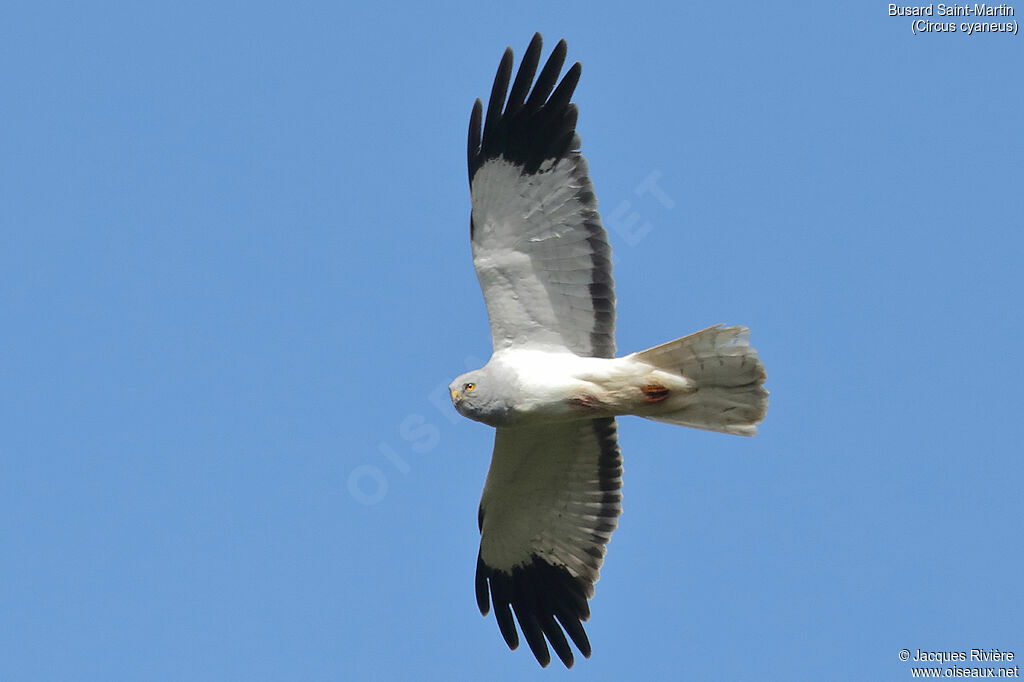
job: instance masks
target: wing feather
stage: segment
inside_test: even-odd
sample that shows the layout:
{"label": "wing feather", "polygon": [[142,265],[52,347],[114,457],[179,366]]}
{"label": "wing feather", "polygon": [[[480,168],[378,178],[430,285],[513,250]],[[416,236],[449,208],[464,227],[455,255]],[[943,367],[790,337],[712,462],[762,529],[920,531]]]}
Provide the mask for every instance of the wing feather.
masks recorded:
{"label": "wing feather", "polygon": [[514,62],[513,52],[510,46],[504,53],[498,68],[490,96],[484,126],[483,136],[485,140],[493,137],[497,134],[496,130],[502,115],[502,109],[511,76],[512,67]]}
{"label": "wing feather", "polygon": [[506,107],[506,112],[514,112],[522,108],[531,85],[538,65],[542,47],[542,40],[539,33],[534,35],[525,53],[511,90]]}
{"label": "wing feather", "polygon": [[[567,54],[567,42],[563,39],[557,43],[537,80],[532,93],[525,105],[525,111],[531,114],[541,109],[555,85]],[[533,40],[541,43],[540,34],[536,33]]]}
{"label": "wing feather", "polygon": [[582,69],[576,62],[558,82],[567,51],[564,39],[555,46],[530,92],[530,85],[539,62],[542,40],[539,33],[531,40],[506,100],[513,62],[511,48],[503,53],[484,117],[480,100],[474,104],[469,126],[468,159],[472,203],[471,232],[474,262],[487,306],[495,350],[523,346],[567,348],[582,356],[614,357],[614,336],[615,304],[610,245],[601,221],[586,161],[578,150],[581,141],[575,131],[578,109],[570,102]]}
{"label": "wing feather", "polygon": [[608,542],[621,512],[621,486],[622,464],[613,417],[525,427],[497,428],[495,449],[482,496],[480,512],[481,543],[476,572],[476,597],[481,613],[486,615],[492,603],[499,629],[511,650],[519,643],[512,612],[537,660],[544,666],[550,661],[548,643],[568,668],[574,663],[566,634],[586,658],[592,652],[582,622],[590,618],[588,599],[593,596]]}

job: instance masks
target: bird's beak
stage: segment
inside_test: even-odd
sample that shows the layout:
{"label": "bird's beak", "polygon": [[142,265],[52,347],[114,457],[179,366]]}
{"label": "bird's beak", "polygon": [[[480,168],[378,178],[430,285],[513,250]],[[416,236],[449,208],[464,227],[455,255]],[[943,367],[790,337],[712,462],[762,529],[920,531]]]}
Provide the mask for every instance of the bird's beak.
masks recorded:
{"label": "bird's beak", "polygon": [[451,391],[451,397],[453,402],[456,403],[460,400],[459,394],[457,390],[453,389]]}

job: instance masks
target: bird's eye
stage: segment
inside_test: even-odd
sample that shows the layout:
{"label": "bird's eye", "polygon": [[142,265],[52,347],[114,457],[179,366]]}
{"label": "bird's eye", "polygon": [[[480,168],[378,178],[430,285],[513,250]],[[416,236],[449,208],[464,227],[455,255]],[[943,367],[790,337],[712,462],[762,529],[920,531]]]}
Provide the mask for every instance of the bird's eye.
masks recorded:
{"label": "bird's eye", "polygon": [[464,390],[467,391],[472,391],[476,388],[474,383],[466,383],[464,386]]}

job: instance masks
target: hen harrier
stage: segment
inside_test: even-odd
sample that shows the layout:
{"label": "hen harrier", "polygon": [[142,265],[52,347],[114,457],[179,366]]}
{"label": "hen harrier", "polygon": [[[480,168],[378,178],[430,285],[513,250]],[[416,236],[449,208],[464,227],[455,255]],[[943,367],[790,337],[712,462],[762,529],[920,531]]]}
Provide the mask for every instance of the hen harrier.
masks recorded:
{"label": "hen harrier", "polygon": [[754,435],[767,409],[764,369],[744,327],[715,326],[650,349],[616,358],[614,335],[615,302],[610,249],[576,131],[577,109],[570,101],[582,69],[576,62],[557,83],[567,53],[565,40],[558,42],[531,90],[541,51],[541,35],[534,35],[506,99],[513,66],[513,51],[506,48],[496,75],[485,116],[479,98],[474,104],[469,125],[468,161],[472,206],[470,232],[474,264],[487,306],[494,353],[485,367],[459,376],[448,388],[460,414],[496,428],[494,451],[477,516],[481,535],[475,581],[478,606],[485,616],[492,604],[499,629],[511,650],[519,646],[513,611],[530,649],[543,667],[550,662],[548,642],[567,668],[574,663],[567,635],[586,658],[592,651],[583,626],[608,543],[620,513],[622,465],[615,416],[630,415],[724,433]]}

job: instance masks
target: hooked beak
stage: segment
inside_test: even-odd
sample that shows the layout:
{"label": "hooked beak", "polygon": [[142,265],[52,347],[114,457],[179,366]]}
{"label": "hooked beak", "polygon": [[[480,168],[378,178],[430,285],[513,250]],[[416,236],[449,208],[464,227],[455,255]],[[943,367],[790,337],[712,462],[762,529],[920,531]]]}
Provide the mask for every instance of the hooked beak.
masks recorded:
{"label": "hooked beak", "polygon": [[453,403],[458,403],[461,399],[459,392],[455,389],[451,389],[450,394],[451,392],[451,396]]}

